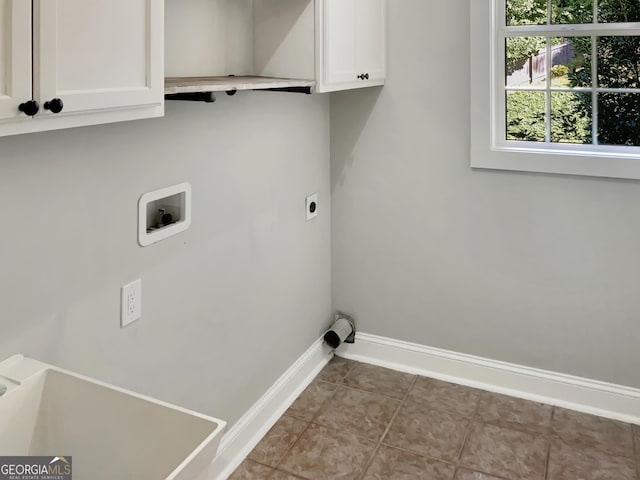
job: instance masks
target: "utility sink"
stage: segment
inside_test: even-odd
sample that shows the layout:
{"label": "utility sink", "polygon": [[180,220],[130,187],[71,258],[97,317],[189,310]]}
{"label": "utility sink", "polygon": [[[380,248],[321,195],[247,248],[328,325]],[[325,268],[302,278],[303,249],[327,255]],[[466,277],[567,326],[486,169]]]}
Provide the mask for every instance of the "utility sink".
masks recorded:
{"label": "utility sink", "polygon": [[215,457],[220,439],[226,425],[223,421],[175,406],[88,378],[20,355],[15,355],[0,363],[0,393],[6,386],[6,391],[0,398],[0,456],[72,456],[73,480],[193,480],[206,478],[209,465]]}

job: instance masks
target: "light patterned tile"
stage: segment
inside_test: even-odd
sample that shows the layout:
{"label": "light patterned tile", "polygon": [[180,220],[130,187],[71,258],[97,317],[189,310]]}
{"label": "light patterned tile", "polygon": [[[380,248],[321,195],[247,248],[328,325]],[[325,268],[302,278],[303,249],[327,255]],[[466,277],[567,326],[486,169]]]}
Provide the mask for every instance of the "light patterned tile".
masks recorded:
{"label": "light patterned tile", "polygon": [[560,408],[554,408],[552,426],[554,433],[567,443],[575,447],[589,446],[611,455],[634,457],[632,430],[631,425],[621,422]]}
{"label": "light patterned tile", "polygon": [[308,424],[300,420],[290,417],[282,416],[263,438],[250,454],[249,459],[272,467],[276,466],[302,433]]}
{"label": "light patterned tile", "polygon": [[363,474],[365,468],[375,449],[375,443],[354,435],[329,429],[321,426],[312,424],[303,434],[281,463],[278,468],[284,471],[309,479],[335,480],[358,479]]}
{"label": "light patterned tile", "polygon": [[344,381],[346,385],[374,393],[390,396],[395,398],[402,399],[410,388],[415,376],[408,374],[372,365],[361,363],[357,363],[347,376]]}
{"label": "light patterned tile", "polygon": [[316,379],[332,383],[341,383],[356,362],[336,356],[334,356],[328,364],[324,368],[316,378]]}
{"label": "light patterned tile", "polygon": [[569,479],[592,480],[637,480],[635,462],[632,458],[613,456],[591,447],[569,445],[563,441],[553,439],[550,451],[548,480],[564,480]]}
{"label": "light patterned tile", "polygon": [[455,469],[453,465],[430,459],[390,447],[382,445],[374,456],[374,459],[362,480],[451,480]]}
{"label": "light patterned tile", "polygon": [[267,479],[273,473],[273,469],[252,461],[250,460],[245,460],[234,472],[229,478],[229,480],[258,480]]}
{"label": "light patterned tile", "polygon": [[400,401],[384,396],[370,393],[342,386],[324,406],[320,414],[315,418],[314,423],[338,430],[362,436],[374,441],[379,441],[400,404]]}
{"label": "light patterned tile", "polygon": [[408,399],[400,410],[383,441],[387,445],[394,446],[436,459],[452,462],[457,460],[463,443],[469,420],[455,414],[438,410],[425,408],[423,405]]}
{"label": "light patterned tile", "polygon": [[475,412],[479,402],[482,391],[476,389],[425,377],[419,377],[409,394],[409,398],[428,407],[449,411],[467,417],[471,417]]}
{"label": "light patterned tile", "polygon": [[481,397],[477,413],[478,417],[485,422],[512,429],[530,431],[543,434],[550,433],[552,409],[551,406],[507,396],[494,393],[484,392]]}
{"label": "light patterned tile", "polygon": [[314,380],[294,402],[285,414],[308,422],[312,420],[324,403],[335,391],[337,387],[337,385],[317,380]]}
{"label": "light patterned tile", "polygon": [[485,472],[492,475],[508,478],[535,480],[544,480],[546,461],[548,449],[548,442],[542,437],[534,434],[510,430],[487,424],[473,423],[460,460],[461,465],[470,469]]}

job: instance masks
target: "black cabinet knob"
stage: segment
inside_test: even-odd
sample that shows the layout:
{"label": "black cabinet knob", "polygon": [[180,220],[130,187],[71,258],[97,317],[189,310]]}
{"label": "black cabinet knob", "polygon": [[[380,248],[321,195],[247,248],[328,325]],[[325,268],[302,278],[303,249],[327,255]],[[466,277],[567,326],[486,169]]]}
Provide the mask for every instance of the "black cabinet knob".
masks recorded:
{"label": "black cabinet knob", "polygon": [[55,98],[51,100],[44,103],[44,109],[50,111],[55,114],[60,113],[63,109],[64,105],[62,100],[59,98]]}
{"label": "black cabinet knob", "polygon": [[356,77],[362,80],[367,80],[369,79],[369,75],[368,73],[364,73],[359,75]]}
{"label": "black cabinet knob", "polygon": [[37,101],[33,100],[29,100],[29,101],[23,103],[18,106],[19,111],[23,112],[25,115],[34,117],[39,111],[39,105]]}
{"label": "black cabinet knob", "polygon": [[369,74],[367,73],[364,74],[364,79],[368,80],[369,78]]}

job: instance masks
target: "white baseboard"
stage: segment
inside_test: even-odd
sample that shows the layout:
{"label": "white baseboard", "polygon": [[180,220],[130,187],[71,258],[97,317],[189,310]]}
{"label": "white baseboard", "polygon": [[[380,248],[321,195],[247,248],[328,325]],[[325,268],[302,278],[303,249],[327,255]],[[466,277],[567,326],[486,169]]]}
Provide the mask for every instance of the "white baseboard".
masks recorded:
{"label": "white baseboard", "polygon": [[[355,344],[344,344],[335,352],[339,356],[396,370],[443,380],[473,387],[623,421],[640,425],[640,389],[632,388],[493,360],[357,332]],[[321,337],[303,354],[222,438],[218,454],[211,465],[208,480],[226,480],[240,464],[298,396],[311,382],[334,354]]]}
{"label": "white baseboard", "polygon": [[233,426],[224,436],[221,441],[218,453],[210,468],[208,478],[212,480],[226,480],[254,448],[261,439],[302,392],[306,388],[333,356],[333,352],[320,338],[315,342]]}
{"label": "white baseboard", "polygon": [[554,372],[546,371],[420,345],[357,332],[355,345],[344,344],[335,352],[339,356],[405,372],[439,379],[494,392],[557,406],[640,425],[640,389],[631,388]]}

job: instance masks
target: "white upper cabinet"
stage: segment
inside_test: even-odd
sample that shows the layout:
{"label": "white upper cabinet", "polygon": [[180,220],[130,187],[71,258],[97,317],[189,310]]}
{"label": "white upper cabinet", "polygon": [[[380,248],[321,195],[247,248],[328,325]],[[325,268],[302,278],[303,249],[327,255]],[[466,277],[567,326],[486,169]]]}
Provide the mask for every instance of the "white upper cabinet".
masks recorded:
{"label": "white upper cabinet", "polygon": [[0,121],[7,119],[20,119],[26,116],[19,109],[20,104],[30,100],[32,96],[31,53],[31,3],[24,0],[0,0]]}
{"label": "white upper cabinet", "polygon": [[322,66],[324,71],[324,84],[337,84],[355,81],[358,69],[358,64],[356,56],[356,35],[357,15],[356,0],[324,0],[324,8],[323,17],[324,21],[323,42],[325,47]]}
{"label": "white upper cabinet", "polygon": [[319,76],[317,90],[321,92],[350,89],[368,86],[383,85],[386,75],[386,0],[318,0],[319,4],[319,39],[318,64]]}
{"label": "white upper cabinet", "polygon": [[356,0],[356,52],[357,72],[367,74],[369,82],[383,82],[386,77],[386,0]]}
{"label": "white upper cabinet", "polygon": [[[6,79],[0,80],[0,90],[5,96],[0,97],[0,135],[5,135],[161,116],[164,102],[163,34],[164,0],[0,0],[0,16],[2,31],[10,31],[14,33],[0,38],[0,61],[14,80],[9,84],[15,89],[8,96]],[[30,111],[25,112],[18,109],[23,102],[30,102]],[[9,49],[1,43],[13,39]],[[18,51],[19,55],[6,55],[11,49]],[[37,111],[35,115],[33,106],[37,101]]]}
{"label": "white upper cabinet", "polygon": [[37,0],[36,25],[37,30],[36,81],[38,96],[42,105],[54,98],[61,98],[64,102],[64,112],[70,112],[139,106],[162,102],[164,84],[162,39],[163,5],[159,0]]}
{"label": "white upper cabinet", "polygon": [[[166,70],[168,93],[183,93],[232,90],[240,83],[242,89],[269,88],[269,83],[258,77],[276,77],[290,90],[307,92],[315,84],[315,91],[320,92],[353,89],[384,84],[386,73],[386,0],[167,0],[166,21]],[[227,75],[236,75],[231,81]]]}

